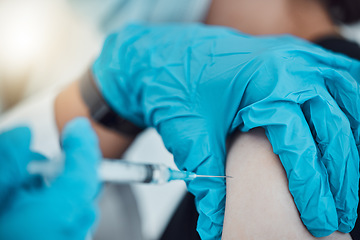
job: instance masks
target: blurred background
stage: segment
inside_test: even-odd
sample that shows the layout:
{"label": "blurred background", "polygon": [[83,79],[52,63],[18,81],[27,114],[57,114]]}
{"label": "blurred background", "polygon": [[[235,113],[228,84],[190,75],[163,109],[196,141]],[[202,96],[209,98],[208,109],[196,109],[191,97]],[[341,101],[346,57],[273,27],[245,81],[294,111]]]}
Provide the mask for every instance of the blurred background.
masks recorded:
{"label": "blurred background", "polygon": [[23,99],[28,97],[49,86],[58,83],[74,78],[83,69],[87,66],[98,50],[101,43],[101,35],[94,26],[87,22],[78,14],[73,11],[70,2],[58,0],[47,1],[45,0],[2,0],[0,5],[0,95],[1,111],[6,111]]}
{"label": "blurred background", "polygon": [[21,100],[30,96],[41,90],[53,85],[63,85],[79,76],[83,70],[87,67],[101,49],[101,45],[106,34],[120,27],[126,23],[134,21],[149,21],[153,22],[170,21],[195,21],[201,19],[201,11],[202,7],[208,0],[201,0],[196,4],[192,4],[191,10],[187,8],[190,0],[184,0],[176,4],[167,4],[165,0],[153,0],[145,1],[139,0],[50,0],[0,0],[0,112],[6,111]]}
{"label": "blurred background", "polygon": [[[50,92],[54,94],[70,82],[79,77],[95,58],[101,49],[102,43],[106,35],[127,23],[135,21],[157,22],[182,21],[199,21],[203,19],[210,0],[183,0],[179,1],[161,0],[67,0],[0,0],[0,126],[12,125],[32,115],[33,128],[38,129],[35,134],[35,148],[51,155],[58,155],[58,149],[53,150],[58,138],[56,130],[43,119],[44,109],[38,103],[43,101],[41,97]],[[99,232],[95,235],[95,239],[125,239],[120,237],[124,231],[139,232],[138,236],[132,236],[132,240],[141,239],[150,240],[159,238],[176,206],[185,192],[185,185],[181,183],[172,183],[164,186],[135,186],[130,189],[124,186],[110,190],[106,189],[103,195],[110,195],[114,197],[102,199],[102,215],[98,225]],[[159,159],[167,165],[175,167],[173,163],[171,154],[166,151],[159,136],[151,128],[130,148],[125,157],[134,161],[142,161],[146,159]],[[349,26],[343,26],[341,30],[345,35],[354,40],[360,42],[360,24]],[[118,218],[127,211],[127,218]],[[134,195],[123,193],[127,191],[133,191]],[[132,202],[134,209],[128,207]],[[116,199],[123,196],[121,201]]]}

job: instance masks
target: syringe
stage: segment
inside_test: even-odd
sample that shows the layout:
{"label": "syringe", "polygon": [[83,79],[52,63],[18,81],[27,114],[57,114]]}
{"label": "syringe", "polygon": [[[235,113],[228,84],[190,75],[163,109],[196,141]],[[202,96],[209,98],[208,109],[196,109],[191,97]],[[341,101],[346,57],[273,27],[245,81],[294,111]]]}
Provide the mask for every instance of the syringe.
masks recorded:
{"label": "syringe", "polygon": [[[117,160],[103,159],[98,170],[99,175],[101,180],[105,182],[120,183],[150,183],[159,184],[169,182],[173,180],[179,180],[190,181],[196,178],[232,178],[228,176],[221,176],[199,175],[192,172],[175,170],[161,164],[136,163],[123,160]],[[62,170],[62,161],[33,161],[28,166],[29,173],[41,175],[48,179],[56,177]]]}

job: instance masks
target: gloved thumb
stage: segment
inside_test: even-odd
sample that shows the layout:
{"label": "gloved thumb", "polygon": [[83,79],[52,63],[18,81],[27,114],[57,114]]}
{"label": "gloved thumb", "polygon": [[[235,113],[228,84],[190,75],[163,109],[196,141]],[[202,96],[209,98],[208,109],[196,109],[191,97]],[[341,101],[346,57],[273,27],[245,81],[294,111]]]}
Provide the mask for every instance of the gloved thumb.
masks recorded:
{"label": "gloved thumb", "polygon": [[[98,179],[97,170],[101,154],[98,139],[88,120],[84,118],[77,118],[66,125],[62,134],[62,145],[65,156],[65,161],[64,170],[61,178],[63,183],[68,182],[74,191],[74,194],[79,195],[90,196],[97,192],[98,184]],[[79,190],[84,193],[80,195]]]}

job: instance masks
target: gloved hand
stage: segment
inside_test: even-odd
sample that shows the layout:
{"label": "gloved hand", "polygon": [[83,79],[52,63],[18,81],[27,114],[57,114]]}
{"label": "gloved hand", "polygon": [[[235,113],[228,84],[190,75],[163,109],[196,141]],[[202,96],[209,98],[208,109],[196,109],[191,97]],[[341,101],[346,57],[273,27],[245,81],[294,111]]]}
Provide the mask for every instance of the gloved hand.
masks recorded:
{"label": "gloved hand", "polygon": [[[38,154],[33,152],[29,149],[31,140],[31,133],[29,129],[25,127],[18,127],[18,128],[10,130],[1,134],[0,135],[0,197],[0,206],[4,206],[11,198],[15,193],[17,189],[26,183],[35,184],[37,180],[40,180],[35,176],[30,176],[26,169],[29,161],[34,160],[41,160],[45,158]],[[2,211],[0,208],[0,215]]]}
{"label": "gloved hand", "polygon": [[[225,142],[228,135],[236,129],[244,131],[257,127],[263,127],[273,147],[274,153],[278,154],[287,173],[290,190],[301,215],[302,220],[312,234],[318,237],[329,235],[336,230],[348,233],[354,226],[357,215],[359,172],[359,155],[357,147],[360,141],[359,127],[360,115],[359,83],[354,79],[360,79],[360,63],[340,55],[332,54],[312,44],[290,36],[266,37],[252,37],[228,28],[197,25],[174,25],[149,26],[133,25],[108,37],[100,56],[93,65],[93,75],[100,90],[108,103],[117,113],[140,127],[154,126],[162,137],[166,147],[172,153],[178,168],[202,174],[224,175],[226,153]],[[195,196],[199,213],[198,230],[202,239],[221,239],[225,199],[225,181],[221,179],[201,179],[188,183],[188,188]]]}
{"label": "gloved hand", "polygon": [[[62,137],[62,144],[66,157],[64,169],[61,175],[48,185],[29,184],[25,179],[29,179],[29,174],[25,171],[27,163],[34,159],[33,154],[29,149],[30,139],[30,130],[26,128],[19,128],[0,135],[1,162],[6,164],[1,169],[1,175],[2,179],[0,189],[12,187],[12,191],[10,195],[11,200],[0,203],[1,210],[0,219],[0,239],[68,239],[84,239],[95,219],[97,211],[94,201],[98,191],[99,183],[96,169],[100,156],[97,138],[88,121],[84,119],[76,119],[65,127]],[[3,177],[10,169],[12,173],[9,180]]]}

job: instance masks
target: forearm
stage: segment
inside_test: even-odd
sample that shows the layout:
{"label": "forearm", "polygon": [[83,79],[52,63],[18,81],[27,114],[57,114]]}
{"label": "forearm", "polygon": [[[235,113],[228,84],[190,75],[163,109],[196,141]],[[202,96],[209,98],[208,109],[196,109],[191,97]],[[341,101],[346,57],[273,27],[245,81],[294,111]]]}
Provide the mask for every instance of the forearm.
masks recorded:
{"label": "forearm", "polygon": [[134,137],[130,137],[116,132],[105,127],[96,122],[91,118],[89,110],[87,106],[83,100],[81,95],[79,85],[79,81],[75,81],[62,91],[60,93],[56,98],[54,106],[55,117],[57,126],[59,131],[61,131],[67,122],[74,118],[82,116],[83,117],[87,117],[90,121],[99,139],[101,151],[105,157],[114,158],[120,157],[131,143],[134,139]]}
{"label": "forearm", "polygon": [[[262,129],[255,129],[247,133],[242,133],[236,137],[230,149],[227,160],[226,174],[235,177],[227,181],[227,192],[225,216],[223,232],[223,239],[316,239],[307,230],[301,221],[300,217],[291,195],[288,189],[286,174],[277,155],[272,152],[272,148]],[[329,236],[321,239],[352,239],[349,235],[336,232]]]}

